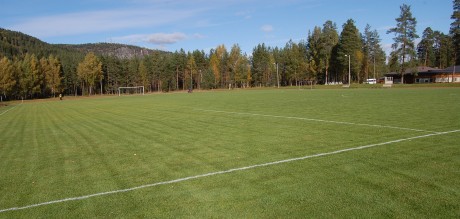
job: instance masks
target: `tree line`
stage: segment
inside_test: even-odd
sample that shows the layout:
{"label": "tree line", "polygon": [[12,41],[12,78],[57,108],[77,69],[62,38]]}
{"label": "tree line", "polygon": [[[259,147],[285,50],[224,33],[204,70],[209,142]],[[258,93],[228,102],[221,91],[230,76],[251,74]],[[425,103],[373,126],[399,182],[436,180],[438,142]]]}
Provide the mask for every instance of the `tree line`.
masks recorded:
{"label": "tree line", "polygon": [[[90,53],[58,53],[45,56],[46,53],[35,54],[25,51],[20,55],[0,55],[0,93],[3,99],[23,99],[53,97],[57,94],[74,95],[115,94],[118,87],[135,86],[144,86],[147,92],[158,92],[197,89],[239,88],[281,86],[296,86],[308,83],[328,84],[338,82],[352,81],[361,83],[370,78],[380,77],[383,73],[392,71],[401,73],[412,67],[420,65],[443,68],[460,62],[458,57],[460,28],[460,0],[454,0],[454,12],[452,16],[451,32],[447,34],[427,28],[424,31],[420,42],[416,47],[414,40],[420,37],[416,34],[416,19],[412,16],[409,5],[401,5],[401,15],[396,19],[396,27],[389,30],[388,34],[394,34],[393,50],[388,58],[381,45],[381,40],[378,32],[367,25],[362,33],[357,28],[354,20],[350,19],[343,24],[340,35],[336,24],[327,20],[321,27],[317,26],[310,30],[306,39],[299,42],[290,41],[283,47],[271,47],[262,43],[254,47],[251,55],[244,54],[237,43],[228,49],[221,44],[207,53],[202,50],[186,52],[182,49],[175,52],[167,52],[155,51],[141,57],[123,58],[112,55]],[[351,78],[348,78],[349,66]],[[11,50],[15,47],[8,48],[3,50]]]}

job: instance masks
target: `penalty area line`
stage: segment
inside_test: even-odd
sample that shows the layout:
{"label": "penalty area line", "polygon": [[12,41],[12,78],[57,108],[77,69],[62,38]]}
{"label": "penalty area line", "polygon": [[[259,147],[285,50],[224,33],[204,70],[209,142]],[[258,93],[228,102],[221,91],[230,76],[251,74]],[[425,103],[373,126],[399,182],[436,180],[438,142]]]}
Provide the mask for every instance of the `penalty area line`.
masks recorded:
{"label": "penalty area line", "polygon": [[420,132],[437,133],[441,133],[439,132],[432,131],[426,130],[415,129],[409,128],[384,125],[367,124],[363,123],[359,123],[347,122],[337,121],[318,119],[300,117],[284,116],[275,115],[261,114],[254,113],[236,112],[226,111],[214,110],[196,109],[194,110],[199,111],[215,113],[229,114],[240,115],[254,116],[267,117],[276,118],[291,119],[309,121],[317,122],[330,123],[347,125],[366,126],[371,127],[384,128],[395,129],[413,131]]}
{"label": "penalty area line", "polygon": [[36,207],[66,202],[73,201],[88,199],[94,197],[127,192],[152,187],[169,184],[177,183],[190,180],[224,174],[252,169],[262,167],[297,161],[302,160],[313,158],[326,156],[338,154],[346,152],[358,150],[391,144],[434,136],[443,135],[460,132],[460,130],[451,130],[453,131],[440,132],[423,135],[401,139],[380,143],[372,144],[328,152],[310,155],[282,160],[271,162],[236,168],[220,171],[213,172],[192,176],[177,179],[166,181],[143,185],[135,187],[98,193],[86,195],[84,196],[74,197],[56,200],[18,207],[7,208],[5,209],[0,209],[0,213],[5,212],[22,210]]}

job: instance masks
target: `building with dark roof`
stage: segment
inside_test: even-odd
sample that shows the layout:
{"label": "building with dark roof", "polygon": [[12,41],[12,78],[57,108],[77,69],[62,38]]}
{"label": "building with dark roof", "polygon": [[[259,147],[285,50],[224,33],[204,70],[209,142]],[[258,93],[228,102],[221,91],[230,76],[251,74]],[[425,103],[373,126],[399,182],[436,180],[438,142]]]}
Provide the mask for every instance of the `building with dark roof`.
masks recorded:
{"label": "building with dark roof", "polygon": [[[415,68],[406,70],[404,73],[404,83],[410,84],[417,83],[449,83],[453,82],[456,83],[460,83],[460,66],[452,66],[445,69],[441,69],[426,67],[420,67]],[[384,75],[387,77],[393,77],[393,83],[401,83],[401,74],[397,72],[391,72]]]}

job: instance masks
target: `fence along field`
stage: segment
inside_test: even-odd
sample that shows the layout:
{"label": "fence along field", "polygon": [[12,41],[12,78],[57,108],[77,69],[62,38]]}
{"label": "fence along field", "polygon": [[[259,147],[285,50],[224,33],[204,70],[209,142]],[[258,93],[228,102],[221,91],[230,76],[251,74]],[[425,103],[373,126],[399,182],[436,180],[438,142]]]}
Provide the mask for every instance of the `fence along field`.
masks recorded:
{"label": "fence along field", "polygon": [[[361,215],[414,216],[421,215],[454,216],[458,210],[458,183],[459,152],[458,143],[460,118],[453,112],[458,112],[459,89],[364,90],[266,90],[115,97],[54,102],[24,103],[2,115],[0,122],[1,142],[5,143],[0,149],[1,168],[0,191],[0,206],[2,217],[25,217],[39,214],[45,216],[158,216],[252,217]],[[437,112],[436,118],[419,116]]]}

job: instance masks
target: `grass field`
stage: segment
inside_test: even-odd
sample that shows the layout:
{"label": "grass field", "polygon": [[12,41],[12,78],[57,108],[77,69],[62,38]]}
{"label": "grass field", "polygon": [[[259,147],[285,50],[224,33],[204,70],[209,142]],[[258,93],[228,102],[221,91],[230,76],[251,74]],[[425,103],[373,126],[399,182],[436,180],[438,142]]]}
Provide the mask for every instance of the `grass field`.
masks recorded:
{"label": "grass field", "polygon": [[290,89],[244,90],[166,94],[138,96],[104,97],[25,102],[0,108],[0,218],[63,218],[124,217],[170,218],[183,217],[206,218],[310,218],[314,217],[365,218],[373,217],[422,218],[459,218],[460,212],[460,88],[413,88],[409,89],[347,89],[305,90]]}

